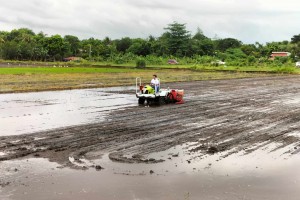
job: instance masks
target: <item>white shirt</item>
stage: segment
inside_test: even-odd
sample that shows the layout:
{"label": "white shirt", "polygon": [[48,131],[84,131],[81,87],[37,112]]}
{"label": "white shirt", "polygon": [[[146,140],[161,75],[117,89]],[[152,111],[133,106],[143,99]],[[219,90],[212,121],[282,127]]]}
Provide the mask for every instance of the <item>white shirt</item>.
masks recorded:
{"label": "white shirt", "polygon": [[156,78],[157,79],[152,79],[151,81],[151,85],[158,86],[160,85],[160,83],[158,79]]}

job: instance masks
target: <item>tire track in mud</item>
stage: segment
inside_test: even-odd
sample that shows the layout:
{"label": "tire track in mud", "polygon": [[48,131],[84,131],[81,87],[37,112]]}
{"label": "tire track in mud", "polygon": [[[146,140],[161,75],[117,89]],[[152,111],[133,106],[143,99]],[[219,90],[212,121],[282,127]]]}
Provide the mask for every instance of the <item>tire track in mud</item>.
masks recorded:
{"label": "tire track in mud", "polygon": [[[180,144],[193,143],[187,148],[200,157],[210,153],[212,147],[217,151],[227,152],[222,157],[241,151],[248,153],[271,146],[271,151],[282,149],[292,155],[300,152],[300,106],[300,76],[287,76],[285,77],[276,77],[248,79],[205,81],[169,84],[170,88],[184,88],[186,93],[186,103],[181,105],[166,105],[158,107],[147,107],[141,106],[113,111],[104,122],[58,129],[27,135],[0,137],[0,152],[4,152],[4,156],[0,156],[0,161],[23,157],[29,155],[48,158],[53,161],[72,166],[68,157],[74,157],[76,161],[83,157],[90,160],[99,158],[105,154],[109,154],[109,158],[114,161],[132,163],[153,163],[164,161],[146,157],[151,153],[163,151]],[[131,91],[119,91],[123,93]]]}

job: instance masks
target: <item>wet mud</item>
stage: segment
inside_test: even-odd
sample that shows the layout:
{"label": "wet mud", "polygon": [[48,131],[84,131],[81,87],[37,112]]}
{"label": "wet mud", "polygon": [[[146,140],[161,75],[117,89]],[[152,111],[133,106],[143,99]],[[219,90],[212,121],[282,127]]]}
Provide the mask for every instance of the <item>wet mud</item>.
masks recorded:
{"label": "wet mud", "polygon": [[271,199],[283,199],[289,195],[289,199],[297,199],[300,194],[298,189],[300,178],[297,173],[300,162],[299,152],[300,148],[300,78],[296,76],[192,82],[166,84],[165,87],[185,89],[185,104],[178,105],[172,104],[161,106],[138,106],[132,88],[116,88],[101,92],[114,95],[124,95],[130,99],[136,101],[136,105],[130,104],[111,110],[100,120],[82,125],[76,125],[18,135],[13,134],[0,137],[0,198],[5,199],[55,199],[100,199],[132,199],[200,199]]}
{"label": "wet mud", "polygon": [[[299,106],[300,98],[300,79],[296,76],[291,77],[283,77],[233,80],[210,81],[168,84],[169,88],[180,88],[186,90],[185,104],[148,107],[141,106],[129,107],[125,109],[114,110],[107,115],[104,121],[82,125],[63,128],[23,135],[0,137],[0,152],[6,154],[0,156],[0,160],[7,160],[29,156],[35,156],[48,158],[52,161],[71,166],[69,158],[93,160],[98,158],[107,153],[111,160],[127,163],[149,163],[164,162],[160,159],[148,158],[149,154],[166,150],[174,146],[192,142],[191,152],[197,152],[199,157],[209,154],[227,151],[225,157],[231,154],[243,151],[247,154],[259,149],[272,145],[274,151],[285,148],[285,153],[290,155],[297,154],[300,150],[300,110]],[[133,90],[120,91],[120,93],[134,94]],[[118,90],[110,92],[119,94]]]}
{"label": "wet mud", "polygon": [[[299,106],[300,98],[300,77],[278,77],[274,78],[268,78],[193,82],[187,83],[167,84],[172,88],[181,88],[186,90],[185,104],[148,107],[141,106],[112,111],[102,122],[57,129],[25,135],[0,137],[0,152],[6,153],[0,157],[0,161],[24,157],[29,155],[43,157],[62,164],[73,165],[69,161],[69,157],[80,158],[91,160],[99,158],[104,154],[108,154],[111,160],[127,163],[155,163],[164,161],[145,157],[151,153],[163,151],[177,145],[194,142],[190,152],[198,152],[199,157],[209,154],[225,151],[229,152],[222,157],[241,151],[249,153],[272,144],[274,151],[286,147],[286,154],[292,155],[300,152],[300,135],[299,128],[300,110]],[[135,98],[132,90],[119,92],[122,93],[132,93],[133,98]]]}

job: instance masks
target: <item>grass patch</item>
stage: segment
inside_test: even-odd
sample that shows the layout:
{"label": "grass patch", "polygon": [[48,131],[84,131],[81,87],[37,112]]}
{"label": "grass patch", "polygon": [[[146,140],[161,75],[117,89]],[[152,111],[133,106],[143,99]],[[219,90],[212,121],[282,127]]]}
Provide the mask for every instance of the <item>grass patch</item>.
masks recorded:
{"label": "grass patch", "polygon": [[269,76],[269,74],[257,73],[231,72],[211,71],[183,70],[185,69],[159,69],[149,68],[145,69],[125,68],[104,68],[82,67],[63,68],[43,67],[30,67],[28,68],[0,68],[0,93],[24,92],[35,91],[58,90],[70,89],[91,88],[117,86],[122,86],[135,85],[135,78],[140,76],[145,83],[150,82],[153,74],[158,74],[159,77],[163,85],[169,82],[196,81],[202,80],[223,79],[245,78]]}
{"label": "grass patch", "polygon": [[7,74],[16,75],[20,75],[41,74],[61,74],[80,73],[124,73],[136,71],[142,71],[138,69],[114,68],[105,68],[85,67],[26,67],[18,68],[20,67],[16,68],[0,68],[0,74],[4,74],[9,75]]}
{"label": "grass patch", "polygon": [[[96,62],[86,61],[81,63],[75,62],[44,62],[22,61],[0,61],[0,74],[21,74],[30,73],[34,74],[69,73],[117,73],[130,72],[136,68],[136,63],[135,61],[119,64],[111,62]],[[183,64],[174,65],[164,64],[159,64],[147,63],[148,62],[143,63],[147,65],[146,69],[150,70],[163,69],[188,69],[196,71],[222,71],[245,72],[255,72],[278,73],[289,73],[298,74],[300,73],[300,69],[293,66],[275,66],[271,65],[249,66],[225,66],[223,65],[215,66],[208,64],[201,64],[197,63]]]}
{"label": "grass patch", "polygon": [[273,67],[269,66],[265,67],[249,66],[241,66],[243,67],[235,66],[205,66],[197,65],[190,68],[197,71],[226,71],[231,72],[229,71],[236,72],[255,72],[274,73],[289,73],[298,74],[300,73],[300,69],[293,67],[284,66],[280,67]]}

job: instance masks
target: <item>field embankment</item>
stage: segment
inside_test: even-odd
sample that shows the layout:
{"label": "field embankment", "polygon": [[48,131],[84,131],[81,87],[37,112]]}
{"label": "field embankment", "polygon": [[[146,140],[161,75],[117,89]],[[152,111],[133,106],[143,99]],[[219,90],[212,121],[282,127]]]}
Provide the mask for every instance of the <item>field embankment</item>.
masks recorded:
{"label": "field embankment", "polygon": [[22,66],[12,65],[9,67],[3,65],[0,69],[0,93],[25,92],[36,91],[59,90],[69,89],[92,88],[116,86],[133,85],[136,77],[140,77],[147,83],[151,78],[153,74],[157,74],[161,80],[162,83],[171,82],[181,82],[203,80],[210,80],[227,79],[242,78],[259,77],[270,76],[270,73],[252,72],[251,73],[235,70],[224,70],[220,68],[219,70],[208,69],[176,68],[172,69],[156,68],[138,69],[131,67],[117,67],[119,66],[111,67],[100,66],[94,67],[77,67],[55,66],[44,66],[40,67],[36,66]]}

